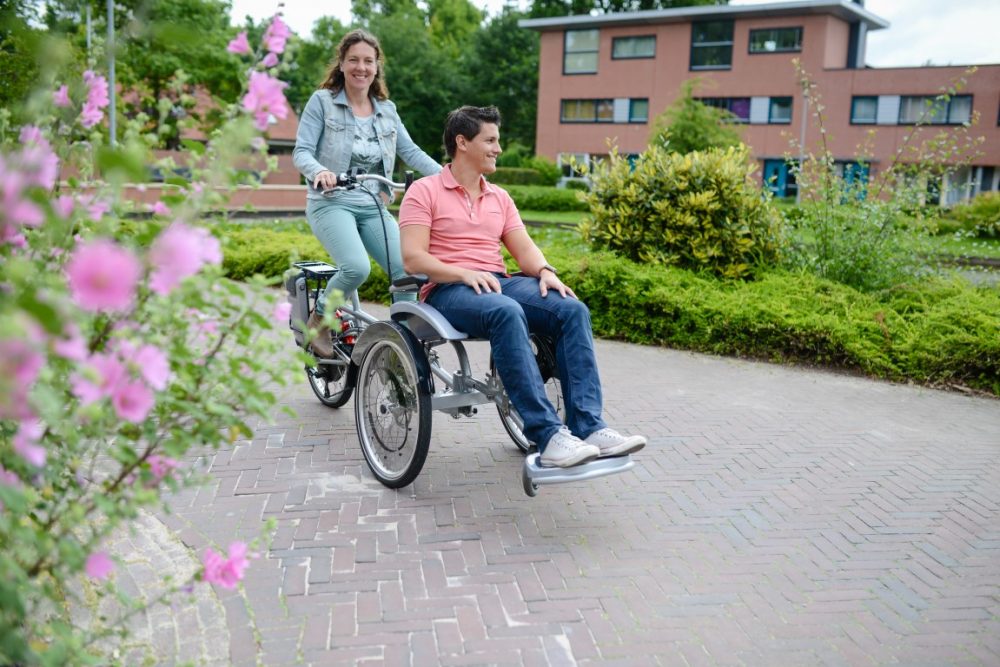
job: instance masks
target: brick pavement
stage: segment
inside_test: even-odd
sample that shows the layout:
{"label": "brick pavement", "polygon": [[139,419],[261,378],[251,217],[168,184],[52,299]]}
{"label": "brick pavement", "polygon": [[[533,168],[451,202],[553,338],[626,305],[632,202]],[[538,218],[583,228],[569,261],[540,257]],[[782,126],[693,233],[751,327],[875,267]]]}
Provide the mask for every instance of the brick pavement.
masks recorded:
{"label": "brick pavement", "polygon": [[[275,412],[273,423],[259,425],[253,439],[208,456],[212,483],[176,497],[171,515],[159,517],[190,550],[256,537],[266,519],[277,523],[273,541],[237,592],[217,591],[227,627],[214,635],[233,665],[1000,665],[1000,401],[878,382],[849,376],[599,341],[609,423],[650,436],[634,471],[581,484],[543,487],[534,499],[523,494],[519,455],[488,406],[474,419],[457,420],[435,412],[430,456],[418,481],[399,492],[385,489],[369,475],[356,441],[352,403],[333,411],[316,402],[303,377],[281,399],[297,416]],[[474,357],[482,365],[485,346],[477,345]]]}

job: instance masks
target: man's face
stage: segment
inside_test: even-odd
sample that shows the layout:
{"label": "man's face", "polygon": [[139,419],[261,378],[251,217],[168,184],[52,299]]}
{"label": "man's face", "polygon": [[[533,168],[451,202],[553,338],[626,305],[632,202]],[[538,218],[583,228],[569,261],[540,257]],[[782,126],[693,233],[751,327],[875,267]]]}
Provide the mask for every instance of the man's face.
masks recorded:
{"label": "man's face", "polygon": [[471,166],[475,166],[482,174],[493,174],[496,170],[496,159],[502,152],[499,140],[499,129],[496,124],[484,123],[476,136],[471,139],[461,138],[464,142],[466,156]]}

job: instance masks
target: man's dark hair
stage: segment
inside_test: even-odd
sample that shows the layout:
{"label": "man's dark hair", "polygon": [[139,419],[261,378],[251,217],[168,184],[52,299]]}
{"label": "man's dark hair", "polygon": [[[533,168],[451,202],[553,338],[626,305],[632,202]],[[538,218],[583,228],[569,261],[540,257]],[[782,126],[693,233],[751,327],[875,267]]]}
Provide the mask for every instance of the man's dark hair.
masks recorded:
{"label": "man's dark hair", "polygon": [[478,135],[484,123],[491,123],[500,126],[501,122],[500,113],[496,106],[478,107],[466,105],[452,111],[448,114],[443,135],[443,140],[448,158],[454,158],[457,148],[457,137],[461,135],[467,139],[471,139]]}

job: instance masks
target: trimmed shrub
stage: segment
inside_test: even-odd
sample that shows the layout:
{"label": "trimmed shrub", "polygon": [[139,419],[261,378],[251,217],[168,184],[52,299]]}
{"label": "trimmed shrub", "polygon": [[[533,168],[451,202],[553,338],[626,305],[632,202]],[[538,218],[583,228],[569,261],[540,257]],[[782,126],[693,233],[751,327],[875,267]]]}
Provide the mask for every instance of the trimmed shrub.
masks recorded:
{"label": "trimmed shrub", "polygon": [[587,211],[589,207],[581,192],[553,187],[533,186],[511,186],[503,188],[509,192],[519,210],[550,211]]}
{"label": "trimmed shrub", "polygon": [[490,175],[488,180],[499,185],[547,185],[545,178],[540,172],[532,168],[522,167],[497,167],[496,171]]}
{"label": "trimmed shrub", "polygon": [[957,205],[945,212],[939,228],[942,232],[965,231],[980,237],[1000,238],[1000,192],[985,192],[978,195],[969,202]]}
{"label": "trimmed shrub", "polygon": [[529,167],[537,171],[541,176],[543,185],[553,186],[557,185],[562,175],[562,171],[554,161],[542,156],[535,156],[530,158],[525,162],[525,166]]}
{"label": "trimmed shrub", "polygon": [[715,149],[681,155],[653,145],[632,164],[615,153],[591,171],[592,191],[585,197],[590,204],[592,220],[584,225],[584,236],[598,249],[612,250],[634,261],[706,271],[722,277],[739,278],[749,276],[758,266],[776,263],[782,245],[781,220],[765,195],[750,177],[753,170],[746,147]]}

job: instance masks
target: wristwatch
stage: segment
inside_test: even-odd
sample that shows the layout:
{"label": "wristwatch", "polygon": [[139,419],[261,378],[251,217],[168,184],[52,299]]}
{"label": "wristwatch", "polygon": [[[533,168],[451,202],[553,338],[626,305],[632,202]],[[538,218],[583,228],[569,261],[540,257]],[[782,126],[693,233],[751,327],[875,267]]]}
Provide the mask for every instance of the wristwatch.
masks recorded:
{"label": "wristwatch", "polygon": [[549,264],[545,264],[541,268],[539,272],[540,275],[541,271],[547,270],[551,272],[555,275],[557,275],[559,271]]}

